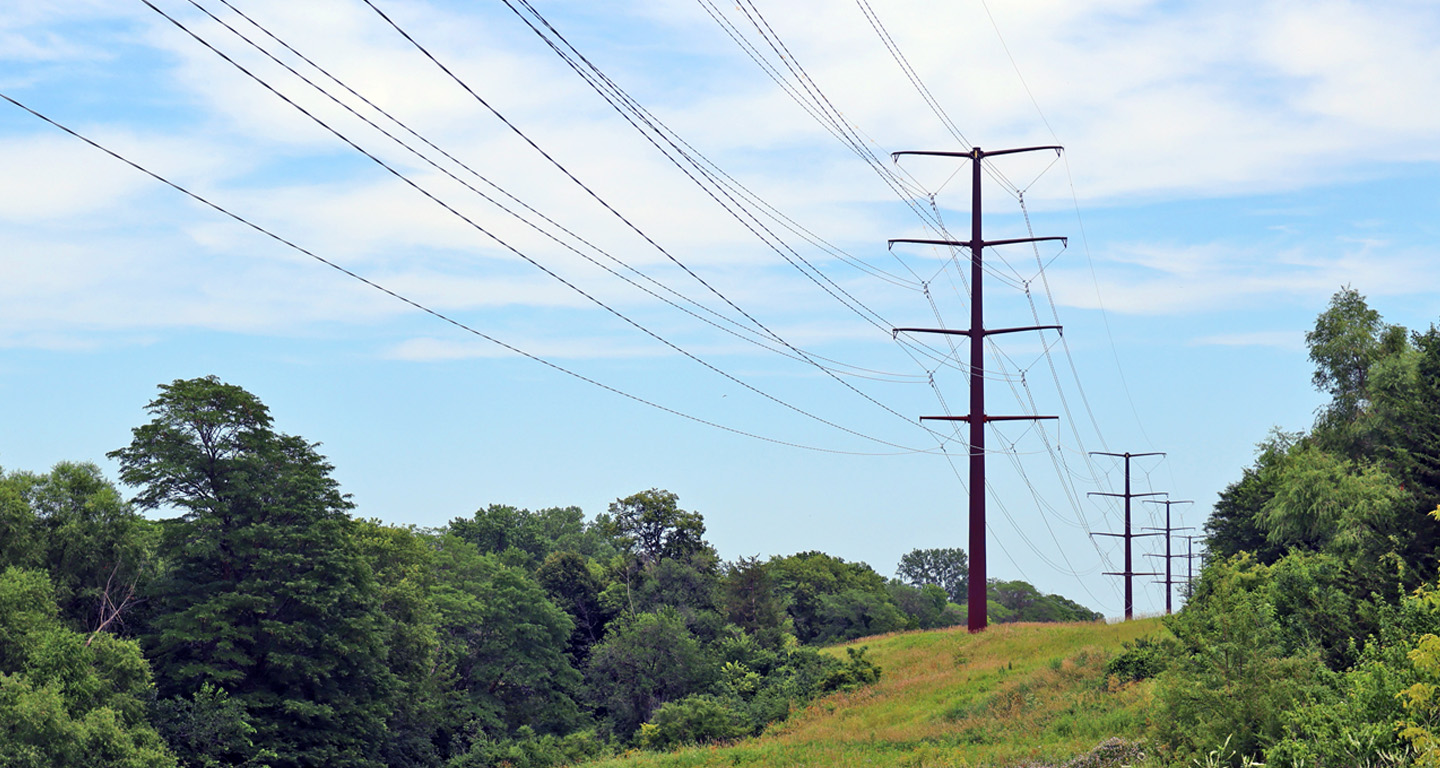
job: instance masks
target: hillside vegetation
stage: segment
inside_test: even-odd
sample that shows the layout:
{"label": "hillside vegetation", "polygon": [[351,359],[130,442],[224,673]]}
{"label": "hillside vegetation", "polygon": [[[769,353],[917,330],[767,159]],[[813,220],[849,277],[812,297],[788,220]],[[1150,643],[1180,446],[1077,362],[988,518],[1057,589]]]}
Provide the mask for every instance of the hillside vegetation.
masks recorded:
{"label": "hillside vegetation", "polygon": [[585,768],[688,768],[694,766],[868,766],[943,767],[1061,763],[1085,753],[1109,737],[1138,738],[1144,730],[1151,701],[1151,682],[1123,684],[1106,680],[1105,662],[1121,651],[1125,642],[1166,632],[1157,618],[1124,623],[1005,624],[971,636],[962,628],[894,634],[863,639],[831,650],[842,654],[845,647],[860,647],[884,671],[878,684],[821,698],[761,736],[724,746],[695,747],[662,754],[634,751],[611,760],[589,764]]}

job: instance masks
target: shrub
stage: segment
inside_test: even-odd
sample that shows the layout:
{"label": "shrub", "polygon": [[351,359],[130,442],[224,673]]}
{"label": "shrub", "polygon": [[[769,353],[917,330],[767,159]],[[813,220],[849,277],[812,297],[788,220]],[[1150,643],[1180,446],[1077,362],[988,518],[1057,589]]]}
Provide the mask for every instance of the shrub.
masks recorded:
{"label": "shrub", "polygon": [[692,695],[678,701],[663,704],[656,711],[651,721],[641,726],[639,737],[640,745],[646,749],[665,750],[683,746],[728,741],[747,734],[750,730],[744,718],[723,700],[710,695]]}
{"label": "shrub", "polygon": [[1107,678],[1115,678],[1122,682],[1132,682],[1151,678],[1164,671],[1174,650],[1172,646],[1161,641],[1147,638],[1139,638],[1133,642],[1124,642],[1124,650],[1106,663],[1105,672]]}

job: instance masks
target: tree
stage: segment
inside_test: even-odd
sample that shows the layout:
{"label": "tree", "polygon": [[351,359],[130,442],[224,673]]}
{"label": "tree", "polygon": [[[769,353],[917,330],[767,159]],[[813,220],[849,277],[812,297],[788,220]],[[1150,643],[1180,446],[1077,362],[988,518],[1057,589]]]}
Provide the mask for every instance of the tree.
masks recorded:
{"label": "tree", "polygon": [[822,644],[830,644],[867,636],[904,630],[908,623],[905,615],[895,604],[887,590],[875,591],[856,589],[848,589],[837,593],[820,596],[814,623],[815,635],[811,642]]}
{"label": "tree", "polygon": [[964,623],[962,606],[951,602],[946,593],[939,585],[927,584],[918,588],[897,580],[892,580],[887,586],[887,590],[896,606],[907,616],[910,628],[932,629]]}
{"label": "tree", "polygon": [[[63,617],[74,629],[121,629],[144,581],[153,575],[154,551],[159,528],[136,513],[93,463],[59,462],[46,474],[0,473],[0,535],[12,533],[17,551],[22,546],[25,554],[12,553],[0,564],[45,568],[56,589],[56,599]],[[0,544],[0,552],[11,548]]]}
{"label": "tree", "polygon": [[651,565],[663,558],[684,559],[711,547],[704,539],[705,528],[702,515],[678,508],[678,495],[668,491],[653,489],[614,501],[609,507],[609,514],[605,522],[612,526],[631,554],[635,555],[644,565]]}
{"label": "tree", "polygon": [[42,572],[11,567],[0,573],[0,765],[17,768],[85,768],[102,765],[120,768],[175,768],[176,759],[147,720],[145,703],[153,693],[153,684],[138,644],[104,633],[90,635],[69,629],[60,621],[51,584]]}
{"label": "tree", "polygon": [[627,739],[664,704],[701,691],[714,675],[711,663],[679,614],[668,608],[655,613],[643,613],[631,619],[622,619],[592,651],[586,674],[590,694],[613,733]]}
{"label": "tree", "polygon": [[1169,669],[1161,675],[1157,692],[1159,709],[1153,725],[1168,749],[1175,752],[1170,762],[1187,762],[1220,745],[1227,744],[1234,763],[1244,756],[1257,759],[1284,736],[1284,713],[1306,700],[1325,695],[1325,670],[1317,653],[1286,648],[1286,636],[1269,589],[1269,569],[1242,555],[1231,560],[1215,562],[1204,570],[1194,600],[1182,611],[1166,618],[1167,626],[1178,641],[1176,657]]}
{"label": "tree", "polygon": [[1204,527],[1207,536],[1206,545],[1212,557],[1227,558],[1244,551],[1252,552],[1262,564],[1273,562],[1283,555],[1283,548],[1269,540],[1262,519],[1264,507],[1275,495],[1276,476],[1291,449],[1301,441],[1301,435],[1272,428],[1269,437],[1256,446],[1256,458],[1253,466],[1243,469],[1241,479],[1222,490]]}
{"label": "tree", "polygon": [[582,666],[592,646],[600,640],[609,617],[600,602],[600,583],[584,557],[574,552],[563,551],[550,554],[537,571],[536,580],[554,603],[569,615],[575,626],[566,649],[577,667]]}
{"label": "tree", "polygon": [[561,733],[575,726],[579,713],[573,697],[581,678],[564,654],[574,626],[568,616],[548,599],[541,587],[522,569],[503,564],[497,556],[480,553],[474,546],[454,536],[443,536],[437,543],[434,600],[438,610],[443,672],[452,679],[451,709],[463,713],[460,722],[471,722],[489,738],[506,738],[526,725],[541,733]]}
{"label": "tree", "polygon": [[772,648],[780,647],[786,613],[766,566],[756,557],[742,558],[727,567],[722,586],[723,592],[722,598],[728,620],[756,638],[762,646]]}
{"label": "tree", "polygon": [[959,548],[933,548],[929,549],[915,549],[902,556],[896,570],[897,576],[908,584],[918,587],[930,584],[942,587],[951,602],[964,603],[967,599],[969,562],[966,552]]}
{"label": "tree", "polygon": [[[887,592],[885,579],[865,563],[848,563],[842,559],[820,552],[810,551],[786,557],[772,557],[766,567],[774,581],[777,593],[785,600],[797,639],[803,643],[826,642],[899,629],[904,626],[904,619]],[[869,609],[884,613],[869,620],[857,612]]]}
{"label": "tree", "polygon": [[108,454],[120,463],[122,481],[139,489],[134,502],[144,508],[177,507],[183,514],[167,527],[163,550],[172,567],[151,591],[159,610],[144,639],[163,695],[188,697],[210,683],[242,703],[256,730],[255,749],[274,751],[274,768],[329,765],[376,766],[385,730],[385,700],[392,679],[385,667],[384,627],[372,571],[356,547],[349,504],[330,475],[331,467],[311,443],[273,431],[268,410],[253,394],[211,376],[161,385],[161,394],[146,407],[153,420],[133,430],[131,445]]}
{"label": "tree", "polygon": [[433,595],[436,588],[436,535],[413,527],[388,526],[375,521],[361,521],[354,532],[358,548],[374,573],[378,588],[386,650],[385,665],[394,678],[394,691],[388,711],[385,743],[381,755],[387,768],[406,768],[437,765],[440,758],[439,735],[464,724],[449,723],[441,677],[435,673],[440,662],[440,614]]}
{"label": "tree", "polygon": [[1332,296],[1329,307],[1317,317],[1314,329],[1305,334],[1310,358],[1316,365],[1312,381],[1317,388],[1332,395],[1334,399],[1329,411],[1332,416],[1343,421],[1352,421],[1367,402],[1367,383],[1370,367],[1381,354],[1381,338],[1385,328],[1378,312],[1370,308],[1362,295],[1347,286]]}

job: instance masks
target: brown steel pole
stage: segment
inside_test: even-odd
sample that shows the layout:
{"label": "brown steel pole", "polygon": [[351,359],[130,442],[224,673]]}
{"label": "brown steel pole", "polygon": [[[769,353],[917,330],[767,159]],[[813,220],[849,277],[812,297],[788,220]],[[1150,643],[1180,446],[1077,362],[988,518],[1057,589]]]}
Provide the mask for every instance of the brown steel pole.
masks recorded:
{"label": "brown steel pole", "polygon": [[1171,561],[1173,557],[1171,543],[1171,535],[1176,531],[1194,529],[1190,527],[1176,528],[1172,526],[1171,513],[1171,507],[1176,504],[1193,504],[1191,500],[1147,500],[1147,502],[1157,504],[1164,504],[1166,508],[1166,520],[1164,529],[1148,528],[1144,530],[1162,531],[1166,538],[1166,550],[1163,556],[1166,561],[1165,580],[1161,583],[1165,584],[1166,596],[1166,614],[1169,615],[1173,612],[1172,607],[1172,587],[1173,583]]}
{"label": "brown steel pole", "polygon": [[1120,575],[1125,578],[1124,599],[1124,618],[1130,621],[1133,617],[1133,577],[1139,575],[1161,575],[1157,573],[1137,573],[1133,571],[1132,548],[1133,538],[1159,534],[1137,534],[1132,532],[1131,499],[1136,496],[1146,496],[1165,495],[1159,492],[1136,494],[1131,493],[1131,481],[1130,460],[1135,457],[1164,455],[1164,452],[1136,453],[1089,452],[1093,455],[1103,455],[1125,458],[1125,492],[1121,494],[1093,492],[1088,495],[1121,496],[1125,499],[1124,510],[1124,532],[1119,534],[1111,533],[1097,533],[1093,535],[1120,537],[1124,539],[1124,571],[1120,573],[1109,573],[1105,575]]}
{"label": "brown steel pole", "polygon": [[[971,633],[982,631],[988,623],[986,551],[985,424],[985,407],[983,371],[983,334],[975,333],[970,340],[970,399],[969,524],[970,572],[968,588],[967,627]],[[972,219],[971,249],[972,261],[971,294],[971,328],[974,332],[983,329],[983,292],[981,212],[981,160],[984,154],[978,146],[972,149]]]}
{"label": "brown steel pole", "polygon": [[987,335],[1040,330],[1061,330],[1059,325],[985,329],[983,321],[983,285],[982,252],[986,245],[1005,245],[1067,239],[1062,237],[1019,238],[984,241],[982,233],[981,164],[986,156],[1045,150],[1061,151],[1060,146],[1038,146],[985,152],[977,146],[966,152],[912,151],[891,153],[894,158],[904,155],[924,155],[969,158],[972,162],[972,234],[969,242],[906,238],[889,240],[891,246],[898,242],[943,245],[954,247],[965,245],[971,249],[971,324],[967,331],[937,328],[894,328],[892,333],[909,332],[936,333],[967,336],[970,341],[970,413],[965,416],[920,417],[924,420],[967,421],[969,425],[969,581],[967,591],[967,625],[970,632],[981,632],[987,625],[985,442],[985,425],[991,421],[1054,419],[1054,416],[992,416],[985,413],[983,343]]}

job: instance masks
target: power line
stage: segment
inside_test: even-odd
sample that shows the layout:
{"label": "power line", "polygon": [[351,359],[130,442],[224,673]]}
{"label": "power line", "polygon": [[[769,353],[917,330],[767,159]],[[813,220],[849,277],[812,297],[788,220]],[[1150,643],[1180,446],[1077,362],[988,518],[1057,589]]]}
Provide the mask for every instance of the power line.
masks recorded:
{"label": "power line", "polygon": [[706,426],[741,436],[787,447],[832,454],[867,456],[892,456],[929,452],[924,450],[906,450],[888,453],[852,452],[806,445],[769,437],[724,425],[674,409],[591,378],[501,340],[384,286],[289,240],[134,161],[41,113],[8,95],[0,92],[0,98],[71,136],[207,207],[243,225],[344,275],[442,321],[505,349],[563,374],[648,407]]}
{"label": "power line", "polygon": [[[219,1],[251,24],[371,108],[493,189],[563,233],[660,289],[734,326],[725,327],[684,307],[598,262],[594,258],[486,194],[339,99],[193,0],[188,0],[191,4],[257,50],[344,109],[405,149],[430,166],[532,229],[602,270],[682,312],[721,331],[767,350],[798,361],[815,364],[798,353],[779,348],[746,334],[754,331],[674,290],[564,227],[488,179],[470,166],[433,143],[333,75],[225,0]],[[890,373],[859,368],[812,353],[805,353],[809,357],[859,372],[831,369],[836,373],[878,380],[915,380],[914,374]]]}
{"label": "power line", "polygon": [[905,446],[858,432],[785,401],[733,376],[637,322],[514,247],[373,154],[366,150],[269,84],[148,0],[141,1],[194,39],[348,145],[412,188],[503,248],[517,256],[617,318],[655,340],[737,385],[798,414],[852,435],[905,451],[915,450]]}
{"label": "power line", "polygon": [[[660,252],[728,305],[777,341],[804,357],[805,353],[789,343],[752,315],[740,307],[652,239],[544,150],[484,99],[462,79],[446,66],[431,52],[370,0],[362,0],[402,36],[478,102],[594,199]],[[913,424],[907,417],[845,381],[821,366],[816,365],[820,370],[833,378],[839,383],[873,404],[906,422]],[[805,414],[805,412],[792,405],[786,406]],[[867,437],[887,445],[886,441]],[[741,384],[747,388],[759,392],[749,385]]]}

